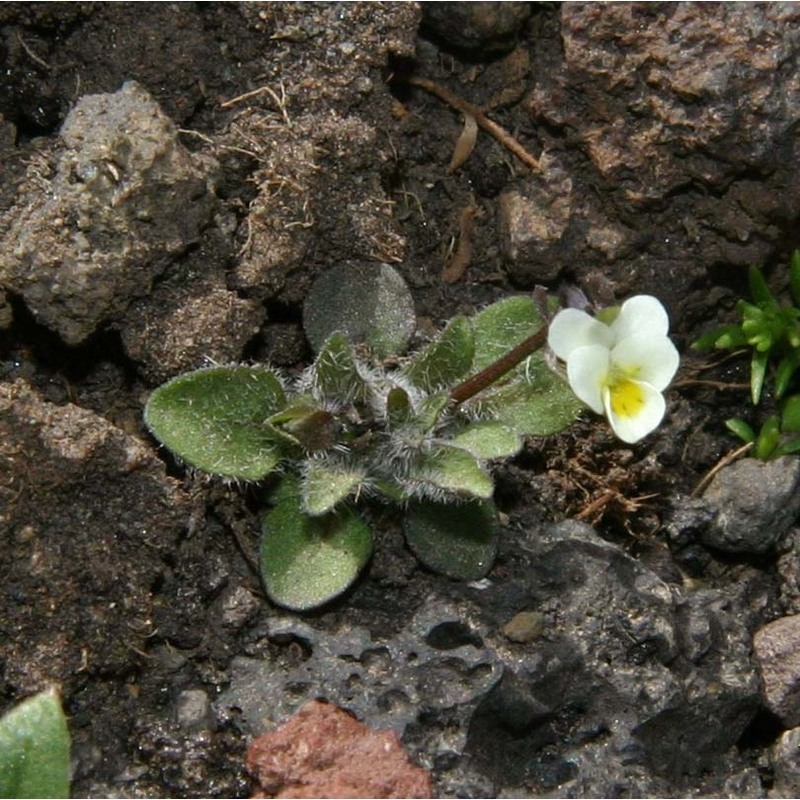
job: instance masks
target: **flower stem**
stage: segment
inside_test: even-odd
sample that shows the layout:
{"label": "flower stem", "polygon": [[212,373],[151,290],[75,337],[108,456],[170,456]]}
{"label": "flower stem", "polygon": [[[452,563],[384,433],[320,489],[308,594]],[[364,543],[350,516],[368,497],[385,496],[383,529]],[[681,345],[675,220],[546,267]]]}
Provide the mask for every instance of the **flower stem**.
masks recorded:
{"label": "flower stem", "polygon": [[545,324],[536,332],[482,370],[451,389],[450,394],[451,401],[457,406],[469,399],[493,384],[530,355],[542,347],[547,339],[548,325]]}

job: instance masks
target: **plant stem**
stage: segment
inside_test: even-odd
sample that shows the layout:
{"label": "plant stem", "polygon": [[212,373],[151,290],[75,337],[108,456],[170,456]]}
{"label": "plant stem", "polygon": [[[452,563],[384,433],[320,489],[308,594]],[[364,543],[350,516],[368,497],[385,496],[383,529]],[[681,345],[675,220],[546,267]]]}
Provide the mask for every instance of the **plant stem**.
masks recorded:
{"label": "plant stem", "polygon": [[450,394],[451,401],[457,406],[469,399],[493,384],[530,355],[542,347],[547,339],[548,326],[546,323],[536,332],[482,370],[451,389]]}

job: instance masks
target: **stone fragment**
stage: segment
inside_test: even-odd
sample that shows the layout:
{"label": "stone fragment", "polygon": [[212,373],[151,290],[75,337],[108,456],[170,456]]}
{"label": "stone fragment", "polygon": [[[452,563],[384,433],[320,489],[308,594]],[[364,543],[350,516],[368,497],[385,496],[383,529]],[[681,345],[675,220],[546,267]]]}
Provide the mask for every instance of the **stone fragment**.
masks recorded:
{"label": "stone fragment", "polygon": [[704,530],[701,538],[705,544],[726,552],[741,553],[763,553],[774,547],[787,532],[800,510],[800,461],[793,457],[786,456],[766,462],[748,458],[731,464],[717,473],[702,497],[716,514],[713,520]]}
{"label": "stone fragment", "polygon": [[60,334],[67,344],[79,344],[100,325],[125,310],[133,298],[147,294],[153,281],[171,260],[197,241],[216,204],[210,180],[217,163],[189,153],[179,141],[176,127],[140,85],[130,82],[114,93],[83,96],[67,117],[61,129],[62,149],[30,165],[20,201],[0,218],[0,282],[21,296],[37,319]]}
{"label": "stone fragment", "polygon": [[564,259],[558,257],[564,245],[564,239],[573,213],[572,180],[567,171],[551,158],[544,158],[541,175],[531,175],[525,183],[501,193],[499,204],[500,219],[499,224],[502,250],[507,261],[509,274],[517,281],[525,285],[552,281],[558,276],[566,264]]}
{"label": "stone fragment", "polygon": [[190,506],[178,483],[165,475],[165,466],[146,443],[127,434],[93,412],[70,404],[59,406],[45,401],[22,380],[0,384],[0,530],[13,532],[3,540],[3,590],[0,594],[4,680],[14,692],[29,693],[52,683],[61,683],[66,697],[87,671],[112,675],[130,672],[155,628],[153,586],[163,577],[165,562],[184,529]]}
{"label": "stone fragment", "polygon": [[773,781],[769,796],[773,798],[797,798],[800,794],[800,728],[793,728],[782,733],[773,746],[771,752],[771,758],[773,773]]}
{"label": "stone fragment", "polygon": [[208,730],[212,727],[213,717],[210,701],[207,693],[200,689],[182,691],[177,698],[176,707],[176,718],[179,725],[184,731],[193,732]]}
{"label": "stone fragment", "polygon": [[545,625],[545,617],[541,612],[535,611],[524,611],[517,614],[503,626],[502,630],[505,636],[511,641],[518,643],[529,643],[534,641],[542,635]]}
{"label": "stone fragment", "polygon": [[334,705],[315,700],[306,704],[291,718],[277,729],[254,740],[248,749],[247,766],[259,783],[261,791],[255,796],[285,798],[323,798],[327,797],[376,798],[428,798],[432,796],[429,774],[424,770],[410,763],[395,733],[390,731],[374,731]]}
{"label": "stone fragment", "polygon": [[764,626],[756,632],[753,642],[754,654],[761,670],[767,707],[789,728],[800,726],[800,614],[780,618]]}
{"label": "stone fragment", "polygon": [[513,48],[521,31],[531,15],[531,4],[522,2],[428,2],[422,4],[421,34],[437,41],[446,49],[451,49],[468,55],[479,56],[485,61],[487,57],[505,53]]}

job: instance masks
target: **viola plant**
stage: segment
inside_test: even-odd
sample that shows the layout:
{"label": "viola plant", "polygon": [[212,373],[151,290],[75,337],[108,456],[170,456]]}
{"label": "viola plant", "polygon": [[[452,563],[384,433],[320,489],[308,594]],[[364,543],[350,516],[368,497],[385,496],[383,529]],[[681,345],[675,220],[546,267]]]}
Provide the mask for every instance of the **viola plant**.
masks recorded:
{"label": "viola plant", "polygon": [[[663,414],[662,392],[674,372],[677,354],[665,345],[667,327],[645,328],[638,303],[623,306],[617,322],[587,324],[584,318],[562,312],[554,319],[549,338],[566,357],[570,386],[548,365],[540,350],[548,339],[548,327],[534,299],[517,295],[497,302],[471,317],[455,316],[435,340],[414,356],[385,363],[366,358],[340,331],[331,331],[319,348],[314,363],[292,382],[267,366],[216,366],[179,376],[157,389],[146,404],[145,419],[151,433],[190,466],[235,481],[267,481],[274,484],[264,518],[260,555],[263,581],[270,599],[286,608],[303,611],[323,604],[347,590],[371,556],[372,536],[361,500],[397,503],[403,511],[405,537],[411,550],[427,567],[450,577],[475,581],[491,569],[498,540],[490,463],[519,453],[524,435],[548,435],[568,427],[582,408],[581,400],[596,410],[607,408],[614,428],[630,442],[654,428]],[[565,353],[570,330],[600,357],[602,369],[590,370],[585,357]],[[657,301],[647,297],[647,312],[651,313]],[[653,368],[652,357],[666,362]]]}
{"label": "viola plant", "polygon": [[673,379],[679,363],[678,351],[668,337],[669,321],[663,305],[654,297],[643,295],[630,298],[620,307],[605,309],[595,318],[580,310],[568,308],[558,313],[550,326],[548,343],[557,356],[565,362],[569,383],[576,395],[597,414],[605,414],[618,438],[628,443],[636,443],[659,425],[665,413],[665,401],[662,393]]}

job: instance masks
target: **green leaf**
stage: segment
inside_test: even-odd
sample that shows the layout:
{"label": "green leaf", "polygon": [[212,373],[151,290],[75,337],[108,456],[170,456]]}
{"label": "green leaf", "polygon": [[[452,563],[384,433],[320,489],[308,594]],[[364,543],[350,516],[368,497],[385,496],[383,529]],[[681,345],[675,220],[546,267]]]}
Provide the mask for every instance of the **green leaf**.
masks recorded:
{"label": "green leaf", "polygon": [[66,721],[57,692],[53,689],[42,692],[22,702],[13,708],[0,719],[0,798],[67,798],[69,794],[70,761],[69,757],[70,739]]}
{"label": "green leaf", "polygon": [[329,512],[339,503],[355,492],[364,482],[366,476],[363,470],[329,458],[327,459],[309,459],[306,468],[302,483],[302,511],[311,516],[318,516]]}
{"label": "green leaf", "polygon": [[775,415],[768,418],[764,423],[756,438],[753,452],[755,457],[762,460],[767,460],[774,456],[775,451],[780,441],[780,427],[779,418]]}
{"label": "green leaf", "polygon": [[563,430],[574,422],[583,407],[566,382],[549,368],[537,353],[523,361],[524,372],[512,382],[484,392],[468,404],[467,408],[472,407],[480,418],[489,418],[502,423],[521,435],[549,435]]}
{"label": "green leaf", "polygon": [[755,267],[750,267],[748,274],[751,295],[755,303],[765,309],[770,308],[777,308],[778,304],[771,292],[761,270]]}
{"label": "green leaf", "polygon": [[754,351],[751,362],[751,397],[754,405],[758,404],[760,399],[765,379],[769,356],[769,352]]}
{"label": "green leaf", "polygon": [[789,388],[794,375],[800,365],[800,350],[794,350],[781,359],[775,370],[775,397],[780,400]]}
{"label": "green leaf", "polygon": [[286,404],[286,400],[281,383],[271,370],[261,367],[236,366],[211,368],[188,373],[172,380],[153,391],[147,403],[144,414],[145,422],[151,433],[178,456],[192,466],[210,473],[246,480],[258,480],[275,469],[281,455],[267,420]]}
{"label": "green leaf", "polygon": [[508,426],[496,421],[490,420],[470,423],[464,427],[450,439],[452,444],[467,451],[480,460],[486,460],[514,456],[519,452],[522,446],[522,442],[518,434]]}
{"label": "green leaf", "polygon": [[465,450],[445,445],[441,445],[425,457],[421,464],[409,478],[459,495],[483,499],[488,499],[493,495],[494,487],[491,475],[484,470],[473,456]]}
{"label": "green leaf", "polygon": [[731,324],[715,328],[698,338],[691,346],[695,349],[707,349],[713,347],[720,349],[728,349],[745,346],[747,342],[746,336],[739,325]]}
{"label": "green leaf", "polygon": [[425,502],[411,503],[404,519],[404,530],[410,549],[421,562],[434,571],[458,580],[477,580],[485,576],[494,563],[497,549],[497,530],[494,506],[490,502],[471,501],[463,504],[453,505]]}
{"label": "green leaf", "polygon": [[800,395],[791,395],[784,401],[781,416],[781,428],[782,432],[789,433],[800,432]]}
{"label": "green leaf", "polygon": [[338,596],[351,586],[371,555],[372,539],[368,526],[354,511],[345,508],[338,512],[312,518],[302,512],[299,487],[296,481],[287,478],[277,496],[277,504],[264,516],[261,549],[261,572],[267,594],[277,604],[290,610],[303,611],[318,607]]}
{"label": "green leaf", "polygon": [[794,437],[782,443],[778,446],[774,453],[775,457],[779,457],[785,455],[793,455],[800,452],[800,437]]}
{"label": "green leaf", "polygon": [[312,286],[304,307],[303,317],[304,329],[313,347],[319,351],[332,333],[341,332],[352,342],[368,344],[378,359],[405,352],[416,326],[416,317],[412,298],[406,283],[397,271],[389,264],[369,263],[341,263],[321,275]]}
{"label": "green leaf", "polygon": [[792,254],[790,261],[790,287],[795,306],[800,306],[800,250],[795,249]]}
{"label": "green leaf", "polygon": [[470,320],[462,316],[456,316],[449,323],[437,339],[415,356],[404,372],[413,386],[429,391],[450,387],[467,375],[473,365],[474,347],[474,337]]}
{"label": "green leaf", "polygon": [[490,305],[473,318],[474,342],[474,358],[471,371],[477,372],[494,362],[508,351],[538,330],[543,323],[534,300],[526,296],[513,296]]}
{"label": "green leaf", "polygon": [[387,419],[391,427],[401,426],[410,420],[412,410],[410,400],[406,391],[400,387],[396,386],[388,391],[386,402],[386,413]]}
{"label": "green leaf", "polygon": [[752,427],[746,422],[739,418],[733,418],[726,420],[725,425],[732,433],[740,438],[745,442],[755,442],[755,433]]}
{"label": "green leaf", "polygon": [[336,332],[325,341],[312,368],[314,382],[321,396],[327,398],[340,400],[344,402],[365,402],[369,396],[368,384],[359,372],[349,343],[344,335]]}

